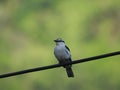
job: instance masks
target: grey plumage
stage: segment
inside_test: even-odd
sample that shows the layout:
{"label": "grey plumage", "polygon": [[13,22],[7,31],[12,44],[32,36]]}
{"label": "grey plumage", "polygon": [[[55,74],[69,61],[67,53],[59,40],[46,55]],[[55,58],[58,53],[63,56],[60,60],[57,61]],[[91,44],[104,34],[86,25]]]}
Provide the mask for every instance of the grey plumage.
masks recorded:
{"label": "grey plumage", "polygon": [[[64,41],[63,40],[59,38],[59,39],[54,40],[56,43],[56,47],[54,49],[54,54],[57,59],[58,60],[60,64],[68,63],[71,62],[71,58],[70,49],[66,46]],[[66,70],[68,77],[74,77],[74,75],[71,67],[73,66],[71,65],[66,65],[62,67],[66,68]]]}

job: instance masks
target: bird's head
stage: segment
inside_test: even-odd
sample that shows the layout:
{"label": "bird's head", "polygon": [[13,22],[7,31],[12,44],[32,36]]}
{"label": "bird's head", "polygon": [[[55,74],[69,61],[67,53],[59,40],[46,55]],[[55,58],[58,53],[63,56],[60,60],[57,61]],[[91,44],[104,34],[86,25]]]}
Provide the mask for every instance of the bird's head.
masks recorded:
{"label": "bird's head", "polygon": [[57,44],[56,45],[64,44],[65,43],[64,40],[60,39],[62,38],[58,38],[53,41]]}
{"label": "bird's head", "polygon": [[63,42],[65,41],[60,38],[58,38],[53,41],[55,42]]}

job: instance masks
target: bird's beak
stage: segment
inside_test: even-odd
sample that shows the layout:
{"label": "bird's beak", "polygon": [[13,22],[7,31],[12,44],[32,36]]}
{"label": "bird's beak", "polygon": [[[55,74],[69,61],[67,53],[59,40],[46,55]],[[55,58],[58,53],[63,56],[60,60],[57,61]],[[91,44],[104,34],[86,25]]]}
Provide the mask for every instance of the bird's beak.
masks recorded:
{"label": "bird's beak", "polygon": [[53,41],[56,42],[56,40]]}

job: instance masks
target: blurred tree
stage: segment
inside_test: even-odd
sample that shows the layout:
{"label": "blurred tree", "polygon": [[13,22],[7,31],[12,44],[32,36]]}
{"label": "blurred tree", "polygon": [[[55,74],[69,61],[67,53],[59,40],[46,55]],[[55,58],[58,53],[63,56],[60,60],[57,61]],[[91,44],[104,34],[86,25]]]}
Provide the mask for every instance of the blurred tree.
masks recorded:
{"label": "blurred tree", "polygon": [[[92,0],[93,1],[86,0],[82,1],[76,0],[59,0],[61,1],[53,0],[0,0],[0,73],[10,72],[34,67],[47,65],[53,63],[57,63],[57,59],[56,61],[53,54],[54,43],[53,40],[59,37],[63,38],[70,47],[73,59],[78,59],[94,55],[101,54],[113,51],[117,51],[120,50],[120,24],[119,26],[120,20],[120,11],[119,13],[120,5],[120,0],[109,0],[111,1],[105,0],[98,1]],[[0,85],[0,90],[27,90],[25,89],[32,90],[40,90],[38,89],[47,90],[74,90],[72,89],[80,90],[78,89],[85,90],[107,90],[105,89],[120,90],[120,80],[119,78],[120,74],[119,70],[120,56],[106,59],[102,61],[92,62],[87,63],[73,66],[73,69],[75,73],[75,79],[69,79],[66,77],[64,69],[62,68],[41,72],[23,75],[6,79],[1,80]]]}

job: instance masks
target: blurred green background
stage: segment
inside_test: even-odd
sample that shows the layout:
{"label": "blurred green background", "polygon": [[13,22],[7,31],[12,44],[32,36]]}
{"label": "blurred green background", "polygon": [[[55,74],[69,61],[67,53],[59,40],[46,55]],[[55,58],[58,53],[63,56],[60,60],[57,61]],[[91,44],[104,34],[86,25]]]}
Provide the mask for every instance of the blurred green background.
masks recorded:
{"label": "blurred green background", "polygon": [[[0,0],[0,74],[26,69],[58,63],[54,56],[53,51],[55,44],[53,40],[59,37],[64,39],[71,50],[73,60],[84,58],[120,50],[120,0],[90,0],[92,1],[86,0]],[[99,61],[95,61],[74,65],[73,64],[73,68],[75,75],[75,77],[71,79],[67,77],[65,70],[63,68],[59,68],[38,72],[12,77],[4,79],[0,79],[0,90],[120,90],[120,56],[116,56],[114,57],[110,57]]]}

